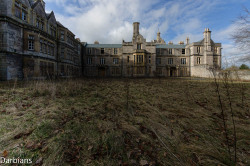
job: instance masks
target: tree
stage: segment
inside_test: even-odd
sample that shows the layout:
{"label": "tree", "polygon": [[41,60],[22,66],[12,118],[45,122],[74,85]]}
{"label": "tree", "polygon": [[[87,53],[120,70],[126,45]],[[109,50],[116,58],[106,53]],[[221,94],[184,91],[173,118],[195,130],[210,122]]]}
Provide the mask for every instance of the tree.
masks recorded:
{"label": "tree", "polygon": [[240,60],[249,61],[250,61],[250,11],[246,8],[244,8],[244,14],[239,17],[235,22],[236,27],[235,31],[232,36],[232,38],[237,46],[243,51],[245,52],[245,56]]}
{"label": "tree", "polygon": [[249,67],[247,65],[243,64],[242,64],[239,69],[249,69]]}

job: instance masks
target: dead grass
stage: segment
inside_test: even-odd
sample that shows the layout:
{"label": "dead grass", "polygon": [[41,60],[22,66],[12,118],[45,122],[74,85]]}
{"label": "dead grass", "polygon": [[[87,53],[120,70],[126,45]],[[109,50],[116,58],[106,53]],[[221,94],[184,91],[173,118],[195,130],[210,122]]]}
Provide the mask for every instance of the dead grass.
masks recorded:
{"label": "dead grass", "polygon": [[[37,160],[37,165],[145,165],[234,165],[228,155],[225,143],[218,101],[213,81],[209,80],[169,79],[134,79],[85,79],[83,80],[64,80],[52,82],[48,81],[19,82],[14,87],[12,83],[0,83],[0,90],[0,153],[7,149],[9,157],[31,158],[34,164]],[[249,143],[249,125],[250,83],[244,83],[245,88],[244,107],[241,103],[241,83],[237,82],[231,85],[232,102],[235,118],[238,140],[237,159],[239,165],[248,165],[250,152]],[[229,108],[225,89],[221,86],[223,106],[227,112]],[[232,125],[229,121],[228,126],[230,136],[232,132]],[[126,90],[129,81],[129,97]]]}

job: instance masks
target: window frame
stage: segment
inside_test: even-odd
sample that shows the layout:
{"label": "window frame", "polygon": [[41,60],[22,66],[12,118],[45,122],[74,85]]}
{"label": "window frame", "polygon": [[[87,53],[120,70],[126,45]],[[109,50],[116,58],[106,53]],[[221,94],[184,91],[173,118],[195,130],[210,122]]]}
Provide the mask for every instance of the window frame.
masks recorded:
{"label": "window frame", "polygon": [[28,35],[28,50],[33,51],[34,51],[34,39],[35,39],[34,35]]}
{"label": "window frame", "polygon": [[114,54],[117,55],[118,53],[118,49],[116,48],[114,48]]}
{"label": "window frame", "polygon": [[172,55],[173,51],[171,47],[168,51],[169,55]]}
{"label": "window frame", "polygon": [[87,57],[87,65],[91,65],[92,63],[92,57]]}
{"label": "window frame", "polygon": [[101,48],[101,54],[104,54],[105,53],[105,49],[103,48]]}
{"label": "window frame", "polygon": [[182,54],[186,54],[186,50],[184,49],[182,49]]}
{"label": "window frame", "polygon": [[186,58],[181,58],[181,64],[184,65],[186,64]]}
{"label": "window frame", "polygon": [[141,50],[142,48],[142,44],[141,43],[137,43],[137,50]]}
{"label": "window frame", "polygon": [[168,58],[168,64],[171,65],[173,64],[173,58]]}
{"label": "window frame", "polygon": [[105,58],[100,58],[100,63],[101,65],[105,65]]}
{"label": "window frame", "polygon": [[119,64],[119,58],[113,58],[113,64]]}
{"label": "window frame", "polygon": [[200,61],[201,63],[201,58],[199,57],[197,57],[197,64],[201,64]]}

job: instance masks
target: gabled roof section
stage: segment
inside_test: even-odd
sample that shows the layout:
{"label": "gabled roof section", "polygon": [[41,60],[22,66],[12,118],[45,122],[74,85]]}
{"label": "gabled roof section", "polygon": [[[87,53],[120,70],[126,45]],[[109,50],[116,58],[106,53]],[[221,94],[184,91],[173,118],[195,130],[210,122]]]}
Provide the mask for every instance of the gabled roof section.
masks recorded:
{"label": "gabled roof section", "polygon": [[50,21],[48,22],[53,22],[51,23],[56,24],[57,23],[53,10],[50,14],[46,13],[47,17],[47,19]]}
{"label": "gabled roof section", "polygon": [[122,44],[87,44],[86,47],[91,48],[122,48]]}
{"label": "gabled roof section", "polygon": [[37,14],[41,16],[45,19],[46,18],[47,20],[47,14],[46,16],[45,10],[41,2],[41,0],[37,0],[32,6],[32,9],[36,11]]}
{"label": "gabled roof section", "polygon": [[[33,10],[36,6],[37,6],[40,1],[38,0],[34,3],[34,1],[31,7],[32,7]],[[32,3],[32,2],[31,1],[31,3]]]}
{"label": "gabled roof section", "polygon": [[26,7],[29,7],[27,8],[31,7],[29,0],[23,0],[21,1],[23,5],[24,4]]}
{"label": "gabled roof section", "polygon": [[159,44],[161,45],[156,45],[156,48],[170,48],[179,49],[183,49],[187,46],[185,45],[179,45],[175,44],[171,45],[172,44],[168,45],[170,44]]}

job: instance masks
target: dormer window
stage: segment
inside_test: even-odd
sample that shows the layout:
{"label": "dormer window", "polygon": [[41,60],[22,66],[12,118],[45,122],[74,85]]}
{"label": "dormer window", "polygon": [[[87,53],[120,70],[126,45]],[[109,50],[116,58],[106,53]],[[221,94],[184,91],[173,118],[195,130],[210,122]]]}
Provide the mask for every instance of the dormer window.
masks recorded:
{"label": "dormer window", "polygon": [[172,49],[167,50],[169,51],[169,55],[172,55]]}
{"label": "dormer window", "polygon": [[104,54],[104,48],[101,48],[101,54]]}
{"label": "dormer window", "polygon": [[141,44],[137,44],[137,50],[141,50]]}

